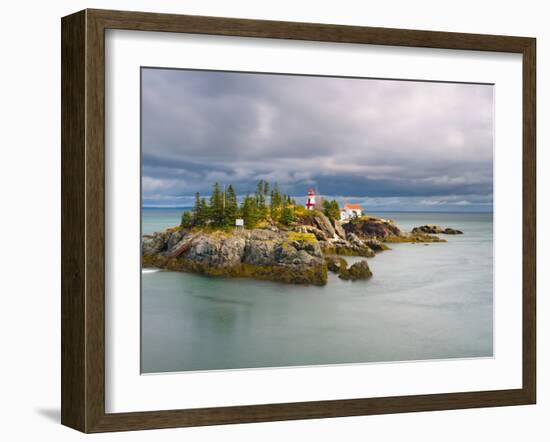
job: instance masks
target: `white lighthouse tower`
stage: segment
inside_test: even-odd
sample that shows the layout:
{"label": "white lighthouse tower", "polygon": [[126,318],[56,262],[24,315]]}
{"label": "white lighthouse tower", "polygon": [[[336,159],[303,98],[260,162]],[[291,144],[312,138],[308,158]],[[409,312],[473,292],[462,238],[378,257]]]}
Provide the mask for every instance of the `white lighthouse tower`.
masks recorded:
{"label": "white lighthouse tower", "polygon": [[307,210],[313,210],[315,206],[315,190],[312,188],[311,187],[308,191],[306,207]]}

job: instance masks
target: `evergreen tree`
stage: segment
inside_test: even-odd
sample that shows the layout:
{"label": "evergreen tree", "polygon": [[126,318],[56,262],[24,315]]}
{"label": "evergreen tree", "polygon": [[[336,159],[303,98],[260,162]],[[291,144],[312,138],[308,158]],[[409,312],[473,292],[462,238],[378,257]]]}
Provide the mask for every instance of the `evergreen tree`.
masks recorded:
{"label": "evergreen tree", "polygon": [[337,201],[333,199],[333,200],[330,201],[326,200],[323,201],[323,211],[326,216],[332,221],[340,219],[340,210],[339,205]]}
{"label": "evergreen tree", "polygon": [[194,217],[192,213],[188,211],[184,212],[183,213],[181,219],[181,227],[188,228],[188,227],[192,227],[194,224]]}
{"label": "evergreen tree", "polygon": [[243,201],[241,208],[241,213],[244,220],[245,227],[249,229],[255,228],[259,220],[257,204],[257,198],[246,195]]}
{"label": "evergreen tree", "polygon": [[196,192],[195,196],[195,200],[193,210],[193,223],[196,225],[201,225],[200,220],[201,216],[200,211],[201,211],[200,196],[199,192]]}
{"label": "evergreen tree", "polygon": [[208,205],[207,201],[205,198],[201,198],[199,208],[199,215],[196,226],[204,226],[208,224],[210,220],[210,209]]}
{"label": "evergreen tree", "polygon": [[264,219],[267,217],[268,209],[266,203],[264,192],[265,188],[263,180],[260,180],[257,185],[256,195],[255,193],[257,211],[257,215],[259,219]]}
{"label": "evergreen tree", "polygon": [[214,226],[220,227],[225,225],[225,218],[224,195],[221,190],[219,183],[216,182],[213,187],[212,193],[210,199],[210,210],[209,217],[211,221]]}
{"label": "evergreen tree", "polygon": [[284,207],[281,212],[281,217],[280,215],[279,222],[282,224],[286,225],[290,225],[294,220],[294,212],[292,208],[288,207]]}
{"label": "evergreen tree", "polygon": [[277,183],[276,182],[271,191],[270,201],[271,217],[274,219],[276,219],[279,212],[281,208],[283,202],[282,199]]}
{"label": "evergreen tree", "polygon": [[239,217],[239,210],[238,205],[237,198],[236,194],[232,185],[229,185],[227,189],[226,195],[225,208],[225,216],[226,224],[231,226],[235,224],[235,220]]}

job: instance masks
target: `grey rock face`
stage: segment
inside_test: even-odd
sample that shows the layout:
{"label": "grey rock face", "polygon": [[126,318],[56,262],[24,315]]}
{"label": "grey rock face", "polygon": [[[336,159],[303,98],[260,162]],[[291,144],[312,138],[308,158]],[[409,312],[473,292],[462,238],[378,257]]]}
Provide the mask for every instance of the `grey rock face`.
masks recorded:
{"label": "grey rock face", "polygon": [[[323,233],[323,237],[331,240],[336,238],[336,233],[334,228],[330,221],[323,213],[318,211],[313,211],[315,212],[310,212],[303,216],[299,217],[298,222],[298,229],[305,231],[304,228],[307,229],[311,227],[317,229]],[[320,238],[319,238],[321,240],[325,240]]]}
{"label": "grey rock face", "polygon": [[272,240],[248,240],[242,257],[242,261],[248,264],[259,265],[272,265],[277,262],[275,253],[276,247],[276,242]]}
{"label": "grey rock face", "polygon": [[346,235],[346,234],[341,222],[337,220],[336,219],[333,223],[334,229],[336,234],[341,238],[345,239]]}
{"label": "grey rock face", "polygon": [[347,234],[346,238],[350,243],[351,244],[356,246],[360,246],[364,245],[364,242],[362,240],[361,241],[357,235],[351,232]]}
{"label": "grey rock face", "polygon": [[209,235],[203,234],[194,238],[188,251],[183,256],[190,261],[213,266],[232,266],[240,263],[246,246],[246,240],[240,236],[222,237],[214,235]]}
{"label": "grey rock face", "polygon": [[313,234],[316,238],[317,240],[322,241],[327,241],[332,238],[328,237],[327,233],[314,226],[304,225],[306,226],[297,226],[294,230],[301,233],[309,233]]}
{"label": "grey rock face", "polygon": [[333,238],[337,235],[336,234],[335,230],[330,221],[323,213],[319,212],[315,213],[314,222],[315,223],[317,228],[318,228],[325,233],[328,237],[329,238]]}
{"label": "grey rock face", "polygon": [[353,233],[347,233],[347,241],[348,239],[350,249],[356,252],[357,255],[362,256],[370,257],[374,256],[374,251],[368,246],[366,242]]}
{"label": "grey rock face", "polygon": [[326,268],[319,244],[312,235],[274,230],[253,229],[255,230],[241,230],[191,233],[191,231],[167,232],[144,236],[143,243],[144,262],[148,265],[175,270],[195,272],[221,276],[237,276],[254,277],[292,283],[322,285],[326,283]]}
{"label": "grey rock face", "polygon": [[156,254],[165,251],[167,247],[168,234],[162,232],[158,232],[151,235],[144,235],[142,239],[142,252],[148,254]]}
{"label": "grey rock face", "polygon": [[281,233],[275,231],[262,229],[255,229],[248,231],[242,231],[238,232],[239,235],[243,235],[248,238],[252,240],[264,241],[269,240],[275,240],[281,237]]}
{"label": "grey rock face", "polygon": [[175,245],[179,243],[183,237],[184,236],[182,232],[181,231],[177,231],[172,233],[171,233],[168,239],[167,246],[167,250],[169,251],[173,249]]}

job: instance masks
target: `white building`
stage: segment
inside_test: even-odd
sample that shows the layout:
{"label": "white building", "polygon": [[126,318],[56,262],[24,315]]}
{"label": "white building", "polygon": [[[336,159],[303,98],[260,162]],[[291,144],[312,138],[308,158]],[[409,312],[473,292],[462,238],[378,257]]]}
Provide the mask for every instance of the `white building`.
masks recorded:
{"label": "white building", "polygon": [[362,216],[362,209],[360,205],[358,204],[345,204],[343,208],[341,209],[340,210],[340,220],[343,221]]}

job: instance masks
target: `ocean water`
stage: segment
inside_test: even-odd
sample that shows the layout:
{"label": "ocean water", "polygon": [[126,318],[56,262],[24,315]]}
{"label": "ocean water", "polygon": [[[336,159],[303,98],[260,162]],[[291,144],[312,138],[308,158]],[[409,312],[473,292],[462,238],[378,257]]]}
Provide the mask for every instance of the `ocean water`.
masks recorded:
{"label": "ocean water", "polygon": [[[216,278],[184,273],[144,269],[142,273],[142,327],[141,364],[143,373],[182,371],[400,361],[459,358],[491,357],[493,353],[493,243],[492,214],[440,213],[377,213],[382,217],[394,219],[405,231],[428,222],[461,229],[465,235],[444,236],[449,242],[437,244],[392,244],[392,249],[367,260],[374,275],[369,281],[345,282],[330,272],[328,284],[323,287],[307,287],[244,279]],[[144,209],[142,216],[143,233],[178,224],[182,209]],[[346,258],[350,264],[360,258]]]}

